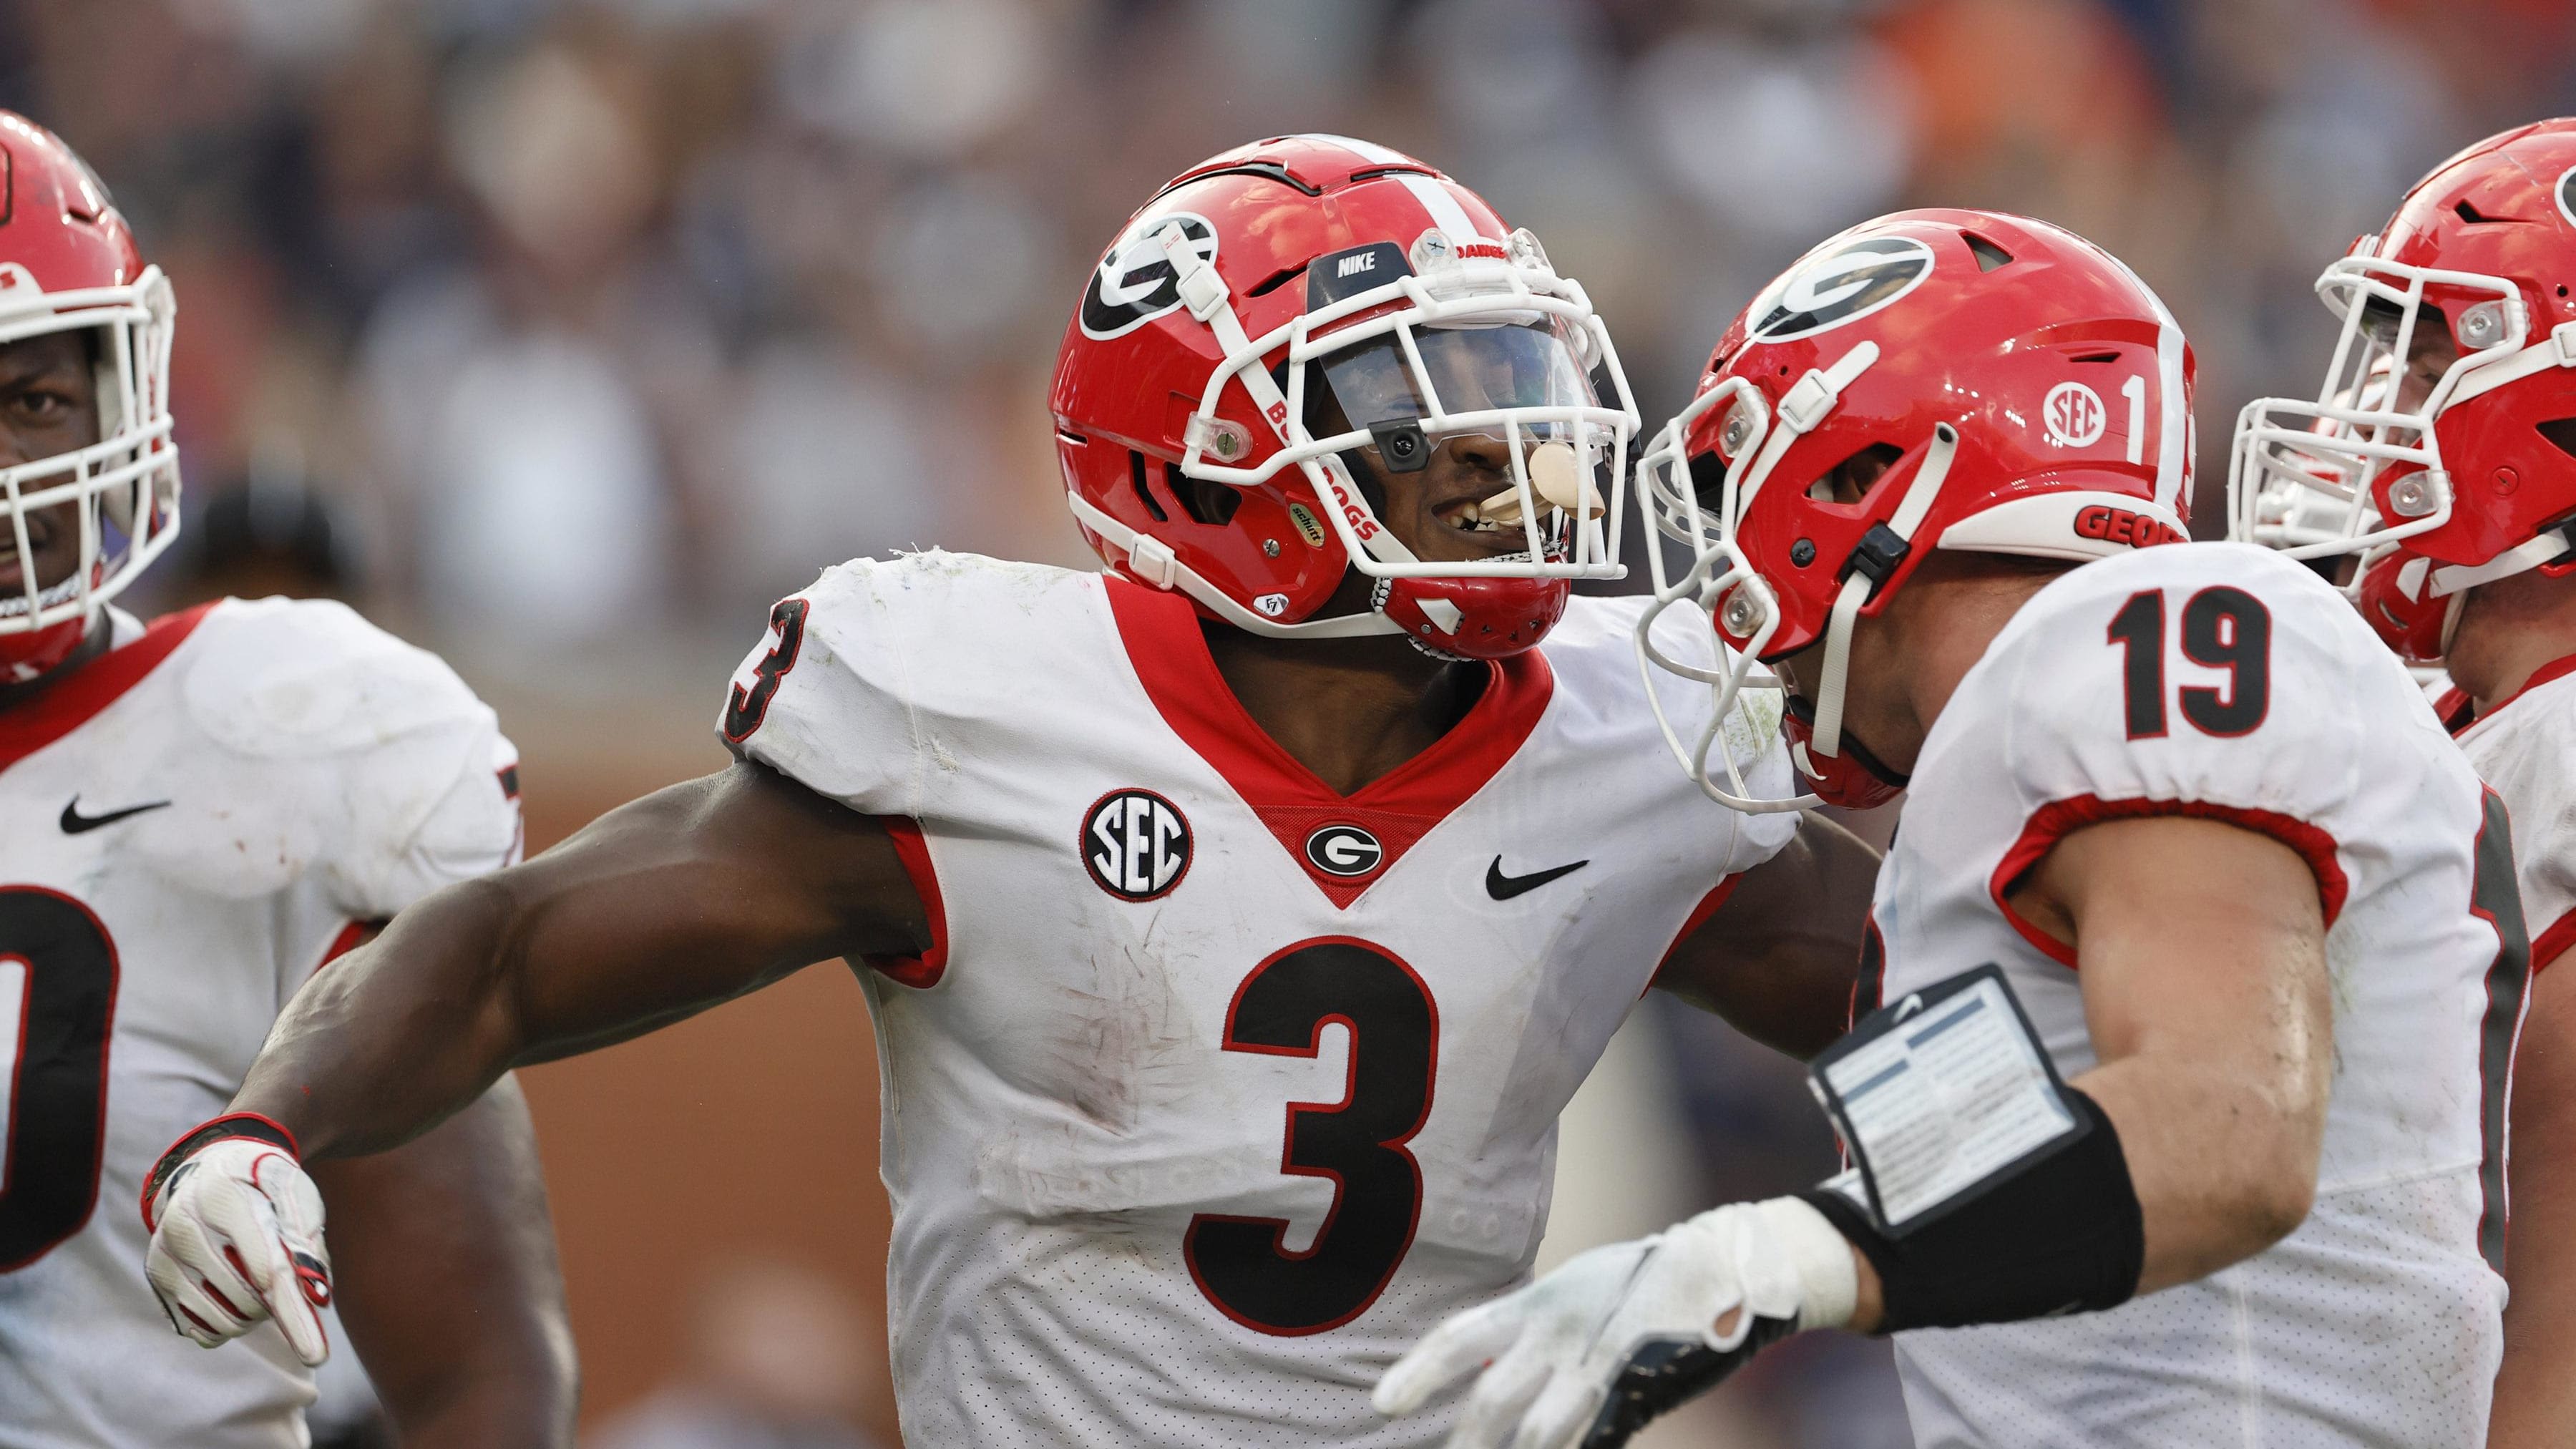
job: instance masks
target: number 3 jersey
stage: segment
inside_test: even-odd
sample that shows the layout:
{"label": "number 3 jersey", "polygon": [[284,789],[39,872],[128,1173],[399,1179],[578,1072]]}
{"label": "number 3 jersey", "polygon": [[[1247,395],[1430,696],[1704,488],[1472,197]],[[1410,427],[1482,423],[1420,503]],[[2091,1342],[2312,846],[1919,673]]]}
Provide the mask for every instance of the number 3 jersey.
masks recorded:
{"label": "number 3 jersey", "polygon": [[209,1352],[176,1335],[143,1275],[147,1237],[136,1206],[145,1172],[175,1138],[225,1108],[281,1008],[316,968],[357,933],[434,888],[502,866],[519,846],[514,759],[491,714],[439,660],[377,631],[339,604],[227,601],[143,627],[113,612],[113,647],[29,702],[0,711],[0,1118],[7,1130],[6,1178],[0,1178],[0,1445],[8,1449],[272,1449],[303,1444],[312,1379],[270,1329]]}
{"label": "number 3 jersey", "polygon": [[2006,897],[2060,838],[2095,822],[2165,814],[2220,820],[2274,837],[2313,869],[2323,912],[2332,1009],[2333,1077],[2314,1207],[2304,1225],[2270,1250],[2197,1282],[2145,1296],[2107,1312],[2012,1325],[1899,1334],[1896,1355],[1918,1444],[1930,1449],[2058,1449],[2062,1446],[2481,1446],[2501,1347],[2502,1136],[2510,1055],[2521,1008],[2525,946],[2504,819],[2398,663],[2341,597],[2301,566],[2249,545],[2183,543],[2079,566],[2029,599],[1965,676],[1923,744],[1902,829],[1876,887],[1872,957],[1883,957],[1883,992],[1864,961],[1862,1005],[1889,999],[1989,961],[1999,963],[2064,1077],[2093,1068],[2076,955],[2016,917]]}
{"label": "number 3 jersey", "polygon": [[[1542,648],[1498,665],[1469,713],[1429,751],[1347,798],[1329,789],[1257,729],[1226,687],[1186,600],[1099,575],[934,553],[841,566],[774,611],[771,636],[738,674],[722,729],[738,751],[858,810],[889,818],[934,927],[929,953],[869,976],[883,1070],[883,1171],[895,1208],[889,1319],[906,1441],[977,1446],[1431,1446],[1448,1432],[1446,1412],[1390,1423],[1369,1408],[1370,1385],[1425,1330],[1524,1277],[1545,1223],[1557,1115],[1679,937],[1794,831],[1790,817],[1740,817],[1706,800],[1680,774],[1656,731],[1628,640],[1642,601],[1577,598]],[[1785,763],[1772,748],[1760,766],[1785,794]]]}

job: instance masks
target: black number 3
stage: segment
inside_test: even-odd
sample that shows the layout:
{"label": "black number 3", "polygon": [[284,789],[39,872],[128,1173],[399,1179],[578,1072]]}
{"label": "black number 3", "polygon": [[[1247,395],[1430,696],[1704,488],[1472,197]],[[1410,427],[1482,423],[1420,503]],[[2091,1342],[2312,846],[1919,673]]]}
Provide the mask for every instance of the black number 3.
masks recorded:
{"label": "black number 3", "polygon": [[[2181,620],[2181,652],[2192,663],[2229,672],[2224,689],[2187,685],[2177,692],[2183,717],[2199,732],[2218,737],[2239,737],[2257,729],[2268,715],[2271,620],[2267,608],[2253,596],[2235,587],[2217,586],[2198,591],[2185,603]],[[2127,738],[2162,738],[2167,732],[2165,676],[2165,619],[2163,590],[2148,590],[2132,595],[2109,622],[2108,641],[2124,649],[2123,687]]]}
{"label": "black number 3", "polygon": [[754,667],[754,682],[748,687],[733,686],[723,724],[726,740],[741,743],[759,729],[782,681],[797,661],[809,605],[803,598],[788,598],[774,605],[770,618],[771,627],[777,632],[778,641]]}
{"label": "black number 3", "polygon": [[1243,982],[1230,1009],[1223,1046],[1232,1051],[1313,1058],[1325,1024],[1339,1021],[1349,1030],[1348,1090],[1340,1103],[1290,1103],[1281,1170],[1286,1174],[1327,1178],[1337,1184],[1333,1204],[1309,1248],[1295,1254],[1284,1248],[1285,1219],[1198,1213],[1185,1232],[1184,1255],[1196,1283],[1213,1304],[1236,1321],[1264,1333],[1291,1337],[1322,1332],[1347,1323],[1373,1304],[1412,1244],[1421,1206],[1422,1180],[1407,1144],[1428,1118],[1436,1068],[1438,1012],[1426,986],[1410,968],[1375,946],[1343,937],[1299,944],[1263,963]]}
{"label": "black number 3", "polygon": [[0,1273],[24,1267],[82,1229],[95,1207],[105,1136],[106,1068],[120,971],[111,939],[91,911],[67,897],[36,887],[0,887],[0,969],[0,997],[15,996],[22,1011],[14,1034],[0,1037],[0,1079],[15,1080],[7,1117],[5,1184],[0,1184]]}

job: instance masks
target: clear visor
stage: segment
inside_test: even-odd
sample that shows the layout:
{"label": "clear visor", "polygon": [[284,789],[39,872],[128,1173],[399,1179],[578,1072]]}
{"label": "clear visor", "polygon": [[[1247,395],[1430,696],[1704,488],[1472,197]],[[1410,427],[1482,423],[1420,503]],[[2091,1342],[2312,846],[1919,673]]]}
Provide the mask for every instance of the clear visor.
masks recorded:
{"label": "clear visor", "polygon": [[[1502,260],[1455,257],[1441,233],[1429,231],[1414,244],[1411,271],[1296,317],[1260,337],[1226,337],[1230,313],[1212,308],[1210,322],[1228,348],[1185,431],[1184,476],[1241,487],[1264,485],[1286,468],[1302,472],[1357,570],[1374,577],[1613,579],[1621,577],[1618,516],[1639,418],[1609,335],[1576,284],[1555,274],[1527,234],[1515,233]],[[1466,561],[1420,560],[1378,520],[1345,455],[1369,452],[1388,474],[1405,474],[1429,466],[1445,441],[1470,437],[1492,439],[1500,450],[1479,461],[1506,475],[1467,522],[1519,533],[1524,550]],[[1220,399],[1234,385],[1248,393],[1282,446],[1259,458],[1253,431],[1219,414]]]}
{"label": "clear visor", "polygon": [[1353,429],[1371,429],[1390,422],[1416,421],[1433,437],[1475,432],[1502,439],[1506,413],[1536,412],[1538,416],[1518,419],[1522,438],[1536,440],[1571,436],[1569,409],[1590,409],[1600,405],[1582,357],[1587,339],[1553,315],[1526,322],[1477,326],[1428,326],[1378,338],[1326,357],[1320,365],[1332,396]]}

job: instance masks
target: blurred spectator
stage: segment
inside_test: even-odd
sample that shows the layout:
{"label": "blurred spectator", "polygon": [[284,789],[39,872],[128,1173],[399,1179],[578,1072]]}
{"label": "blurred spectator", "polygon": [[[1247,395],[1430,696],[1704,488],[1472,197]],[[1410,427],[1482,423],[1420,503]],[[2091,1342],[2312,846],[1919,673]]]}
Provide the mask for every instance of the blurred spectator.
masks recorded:
{"label": "blurred spectator", "polygon": [[217,489],[184,528],[166,574],[173,608],[222,597],[257,598],[273,596],[354,600],[363,589],[350,532],[325,493],[312,487],[300,472],[273,467]]}
{"label": "blurred spectator", "polygon": [[869,1338],[860,1306],[821,1278],[782,1262],[738,1262],[713,1277],[698,1298],[690,1363],[678,1379],[614,1418],[586,1441],[594,1449],[876,1449],[855,1424],[872,1411],[878,1377],[865,1369]]}

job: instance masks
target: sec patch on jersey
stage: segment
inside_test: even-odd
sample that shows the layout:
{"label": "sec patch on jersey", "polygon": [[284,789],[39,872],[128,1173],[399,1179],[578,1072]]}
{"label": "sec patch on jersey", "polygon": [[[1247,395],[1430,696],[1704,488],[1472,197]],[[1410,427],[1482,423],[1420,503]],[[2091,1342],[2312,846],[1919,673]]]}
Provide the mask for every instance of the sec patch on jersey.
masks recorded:
{"label": "sec patch on jersey", "polygon": [[1191,828],[1177,806],[1155,791],[1138,788],[1111,791],[1086,811],[1081,847],[1085,864],[1093,880],[1111,895],[1134,903],[1159,899],[1178,887],[1189,868],[1192,850]]}

